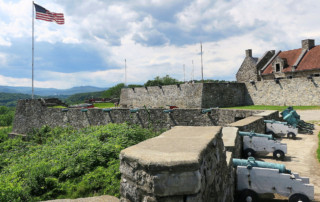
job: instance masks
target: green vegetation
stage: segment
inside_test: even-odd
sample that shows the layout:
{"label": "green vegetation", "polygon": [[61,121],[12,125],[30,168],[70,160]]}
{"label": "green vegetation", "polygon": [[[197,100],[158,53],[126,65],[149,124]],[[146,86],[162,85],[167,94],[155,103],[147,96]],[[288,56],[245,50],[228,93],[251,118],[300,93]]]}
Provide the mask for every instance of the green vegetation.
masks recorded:
{"label": "green vegetation", "polygon": [[155,80],[149,80],[143,85],[146,86],[151,86],[168,85],[172,85],[180,83],[184,83],[182,82],[181,82],[173,78],[172,79],[169,75],[165,75],[167,76],[161,77],[158,76],[153,79]]}
{"label": "green vegetation", "polygon": [[144,129],[136,125],[120,124],[109,124],[105,126],[100,126],[90,127],[79,130],[75,130],[71,128],[56,128],[52,129],[46,126],[28,135],[29,139],[23,142],[21,138],[9,139],[6,134],[12,129],[9,128],[0,129],[0,201],[37,201],[53,199],[87,197],[107,194],[119,197],[120,178],[119,165],[119,153],[123,149],[159,134],[148,129]]}
{"label": "green vegetation", "polygon": [[114,103],[94,103],[94,107],[103,108],[108,108],[115,107]]}
{"label": "green vegetation", "polygon": [[22,99],[31,99],[31,95],[16,93],[6,93],[0,92],[0,105],[9,107],[13,107],[16,106],[17,100]]}
{"label": "green vegetation", "polygon": [[11,107],[0,106],[0,127],[3,126],[8,126],[12,125],[12,124],[14,117],[15,112],[15,108]]}
{"label": "green vegetation", "polygon": [[80,93],[74,94],[70,96],[66,99],[64,101],[65,103],[70,104],[75,104],[82,103],[86,100],[93,98],[91,97],[96,98],[102,98],[103,96],[104,91],[100,91],[102,92],[94,92],[84,93]]}
{"label": "green vegetation", "polygon": [[114,86],[103,92],[102,96],[105,98],[120,98],[121,89],[125,87],[124,83],[119,83],[121,84],[118,84]]}
{"label": "green vegetation", "polygon": [[[116,85],[103,92],[102,97],[105,98],[111,98],[109,99],[116,98],[120,98],[121,89],[125,87],[125,84],[124,83],[120,83]],[[129,88],[136,87],[140,87],[143,85],[130,84],[132,85],[128,85]]]}
{"label": "green vegetation", "polygon": [[[252,105],[248,106],[244,106],[230,107],[227,109],[240,109],[257,110],[275,110],[282,111],[289,107],[287,106],[277,106],[259,105]],[[320,106],[293,106],[293,109],[296,110],[320,110]]]}
{"label": "green vegetation", "polygon": [[[183,84],[184,82],[178,80],[173,78],[168,75],[161,77],[158,76],[153,79],[155,80],[149,80],[143,85],[146,86],[151,86],[168,85]],[[230,81],[220,80],[216,80],[208,79],[203,81],[205,83],[223,83],[230,82]],[[200,80],[193,80],[194,83],[202,83],[202,81]],[[236,81],[231,81],[232,82],[230,83],[234,82]]]}

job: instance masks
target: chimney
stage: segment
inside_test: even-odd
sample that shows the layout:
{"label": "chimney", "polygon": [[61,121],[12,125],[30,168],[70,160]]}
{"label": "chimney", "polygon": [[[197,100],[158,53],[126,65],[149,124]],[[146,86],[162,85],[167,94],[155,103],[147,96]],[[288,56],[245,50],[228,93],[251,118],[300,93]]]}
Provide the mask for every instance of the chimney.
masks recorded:
{"label": "chimney", "polygon": [[249,49],[245,51],[246,53],[246,57],[252,57],[252,49]]}
{"label": "chimney", "polygon": [[315,40],[313,39],[304,39],[306,40],[302,40],[302,49],[309,50],[313,47],[315,46]]}

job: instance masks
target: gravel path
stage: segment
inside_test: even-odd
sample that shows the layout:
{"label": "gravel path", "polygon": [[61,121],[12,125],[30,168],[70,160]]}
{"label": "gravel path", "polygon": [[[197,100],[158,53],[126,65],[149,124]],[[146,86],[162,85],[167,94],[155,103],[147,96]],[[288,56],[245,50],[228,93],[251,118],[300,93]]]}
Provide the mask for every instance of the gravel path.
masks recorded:
{"label": "gravel path", "polygon": [[[301,120],[309,122],[316,123],[314,133],[313,135],[303,134],[298,134],[297,139],[295,140],[284,138],[280,142],[287,143],[288,149],[285,161],[278,161],[273,159],[271,153],[266,157],[260,158],[261,160],[271,162],[285,164],[286,168],[294,172],[299,174],[301,176],[310,178],[310,183],[314,185],[315,199],[314,201],[320,202],[320,164],[318,160],[316,155],[316,151],[318,147],[318,134],[320,130],[320,110],[297,110],[297,113],[301,116]],[[284,197],[279,196],[276,196],[277,201],[286,201]]]}

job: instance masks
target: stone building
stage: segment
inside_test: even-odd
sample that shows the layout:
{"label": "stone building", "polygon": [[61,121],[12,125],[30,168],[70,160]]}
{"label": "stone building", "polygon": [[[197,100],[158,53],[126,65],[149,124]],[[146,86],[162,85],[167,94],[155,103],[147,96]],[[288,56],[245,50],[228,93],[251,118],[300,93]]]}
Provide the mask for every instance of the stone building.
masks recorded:
{"label": "stone building", "polygon": [[280,51],[270,50],[265,53],[260,59],[252,57],[252,49],[246,50],[246,56],[236,75],[237,81],[240,82],[247,82],[252,81],[288,79],[303,77],[310,78],[317,76],[320,76],[320,45],[316,46],[314,39],[306,39],[302,41],[302,48],[285,51]]}

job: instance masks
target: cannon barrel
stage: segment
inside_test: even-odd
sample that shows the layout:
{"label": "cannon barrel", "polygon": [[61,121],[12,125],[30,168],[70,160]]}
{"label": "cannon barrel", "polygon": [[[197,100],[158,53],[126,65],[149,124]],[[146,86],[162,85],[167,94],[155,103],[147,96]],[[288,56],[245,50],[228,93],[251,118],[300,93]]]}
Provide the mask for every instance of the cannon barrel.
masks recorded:
{"label": "cannon barrel", "polygon": [[252,132],[247,132],[239,131],[239,135],[242,136],[258,137],[266,137],[270,140],[273,140],[274,138],[273,139],[272,135],[261,134]]}
{"label": "cannon barrel", "polygon": [[168,110],[163,110],[164,113],[172,113],[173,111],[173,109],[166,109]]}
{"label": "cannon barrel", "polygon": [[274,169],[278,169],[280,173],[286,173],[291,174],[291,170],[286,169],[285,165],[281,164],[274,163],[270,163],[261,161],[256,161],[253,157],[249,157],[246,161],[246,159],[238,159],[234,158],[232,159],[233,165],[233,167],[242,166],[247,166],[249,169],[253,167],[267,168]]}
{"label": "cannon barrel", "polygon": [[139,110],[139,108],[134,108],[136,109],[130,109],[130,113],[137,113]]}
{"label": "cannon barrel", "polygon": [[105,108],[101,110],[104,112],[111,112],[113,110],[110,108]]}
{"label": "cannon barrel", "polygon": [[212,109],[210,108],[208,109],[204,109],[202,110],[202,114],[208,113],[212,111]]}
{"label": "cannon barrel", "polygon": [[289,124],[287,122],[283,122],[274,120],[264,120],[264,123],[276,123],[285,125]]}
{"label": "cannon barrel", "polygon": [[294,126],[296,127],[299,121],[294,115],[293,112],[295,111],[292,111],[290,112],[285,116],[282,118],[289,123],[289,124]]}

